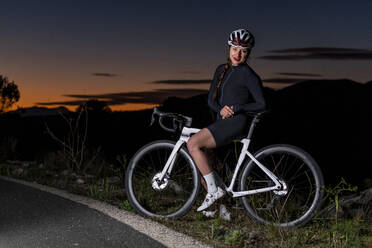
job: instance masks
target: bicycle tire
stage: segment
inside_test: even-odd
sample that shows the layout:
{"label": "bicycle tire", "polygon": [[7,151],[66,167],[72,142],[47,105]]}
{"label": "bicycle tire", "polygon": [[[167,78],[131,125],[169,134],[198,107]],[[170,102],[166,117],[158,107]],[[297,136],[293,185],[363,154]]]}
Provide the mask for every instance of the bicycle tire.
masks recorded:
{"label": "bicycle tire", "polygon": [[[242,204],[252,218],[260,223],[284,227],[298,227],[307,223],[314,215],[319,208],[323,197],[323,193],[324,181],[322,173],[316,161],[306,152],[300,148],[291,145],[281,144],[265,147],[255,153],[254,157],[272,172],[281,180],[285,182],[287,186],[287,191],[272,191],[250,195],[241,198]],[[240,183],[240,191],[264,187],[274,186],[272,180],[251,160],[247,161],[241,174]]]}
{"label": "bicycle tire", "polygon": [[143,216],[154,217],[178,218],[184,215],[190,210],[194,203],[200,188],[200,174],[192,158],[183,146],[179,150],[172,172],[167,178],[167,183],[163,184],[164,189],[155,189],[152,184],[152,180],[156,174],[161,172],[165,164],[175,145],[175,142],[166,140],[159,140],[148,144],[141,148],[132,158],[127,169],[125,177],[125,186],[128,199],[134,209]]}

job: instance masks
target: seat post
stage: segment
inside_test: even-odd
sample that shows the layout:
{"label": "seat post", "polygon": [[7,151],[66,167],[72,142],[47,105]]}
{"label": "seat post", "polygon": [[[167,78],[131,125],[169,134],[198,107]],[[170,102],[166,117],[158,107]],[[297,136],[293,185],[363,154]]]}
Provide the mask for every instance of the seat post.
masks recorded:
{"label": "seat post", "polygon": [[256,125],[259,121],[259,114],[256,114],[252,120],[249,131],[247,138],[247,139],[251,139],[254,129]]}

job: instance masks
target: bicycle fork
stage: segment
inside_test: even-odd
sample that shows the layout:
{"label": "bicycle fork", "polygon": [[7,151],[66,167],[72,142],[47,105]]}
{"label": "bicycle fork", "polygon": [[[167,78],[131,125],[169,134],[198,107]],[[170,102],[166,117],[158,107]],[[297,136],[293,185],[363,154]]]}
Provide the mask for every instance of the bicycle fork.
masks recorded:
{"label": "bicycle fork", "polygon": [[182,145],[187,142],[190,137],[191,134],[196,133],[200,131],[200,130],[201,129],[184,127],[181,134],[180,138],[175,145],[163,169],[158,178],[161,182],[162,181],[170,175],[173,168],[178,155],[178,153]]}

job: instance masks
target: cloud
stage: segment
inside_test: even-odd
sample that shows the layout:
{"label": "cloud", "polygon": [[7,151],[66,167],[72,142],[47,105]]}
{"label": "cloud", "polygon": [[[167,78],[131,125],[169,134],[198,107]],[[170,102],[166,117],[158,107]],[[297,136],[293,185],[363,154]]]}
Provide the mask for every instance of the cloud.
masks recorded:
{"label": "cloud", "polygon": [[182,85],[187,84],[185,85],[192,84],[210,84],[212,80],[211,79],[207,79],[189,80],[179,80],[175,79],[177,80],[162,80],[149,82],[152,84],[167,84],[178,85]]}
{"label": "cloud", "polygon": [[86,103],[86,100],[83,100],[79,101],[64,101],[48,102],[37,102],[36,105],[47,106],[61,105],[68,106],[78,106],[82,104]]}
{"label": "cloud", "polygon": [[191,70],[189,71],[183,71],[180,73],[187,74],[193,74],[191,75],[201,74],[201,71],[197,71]]}
{"label": "cloud", "polygon": [[263,79],[261,80],[265,83],[284,83],[293,84],[301,81],[314,80],[313,78],[269,78],[267,79]]}
{"label": "cloud", "polygon": [[304,48],[291,48],[287,49],[271,50],[268,52],[275,53],[319,53],[328,52],[340,53],[357,52],[372,52],[369,50],[363,49],[345,48],[325,47],[306,47]]}
{"label": "cloud", "polygon": [[286,72],[278,72],[275,74],[282,76],[288,76],[286,77],[280,77],[268,78],[261,80],[265,83],[280,83],[293,84],[301,81],[314,80],[314,77],[322,77],[322,75],[318,74],[310,73],[306,73]]}
{"label": "cloud", "polygon": [[80,100],[70,101],[48,102],[40,102],[36,104],[39,105],[47,106],[54,105],[58,105],[77,106],[91,99],[98,99],[105,102],[109,105],[119,105],[131,103],[154,104],[160,104],[169,97],[174,96],[182,98],[186,98],[201,94],[204,94],[208,92],[207,90],[197,89],[159,89],[154,91],[130,92],[117,93],[101,94],[91,95],[81,94],[77,94],[65,95],[63,96],[74,98]]}
{"label": "cloud", "polygon": [[114,77],[119,76],[117,74],[107,73],[101,73],[95,72],[97,73],[92,73],[93,76],[108,77]]}
{"label": "cloud", "polygon": [[278,75],[291,76],[297,76],[312,77],[319,77],[323,76],[319,74],[307,73],[298,73],[284,72],[275,73]]}
{"label": "cloud", "polygon": [[303,60],[314,59],[337,60],[372,60],[372,50],[363,49],[345,48],[321,47],[307,47],[303,48],[291,48],[287,49],[275,50],[268,51],[269,53],[284,54],[286,55],[270,55],[258,57],[259,59],[274,60]]}

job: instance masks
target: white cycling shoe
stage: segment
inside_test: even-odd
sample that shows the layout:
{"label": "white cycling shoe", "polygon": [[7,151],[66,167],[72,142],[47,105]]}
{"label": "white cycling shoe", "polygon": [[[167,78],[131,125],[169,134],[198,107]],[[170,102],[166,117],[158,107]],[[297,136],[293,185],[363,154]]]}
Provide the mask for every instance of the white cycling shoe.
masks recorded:
{"label": "white cycling shoe", "polygon": [[[226,205],[221,204],[219,210],[219,214],[220,218],[221,218],[226,221],[231,221],[231,214],[227,209],[225,206]],[[203,210],[205,211],[202,211],[202,214],[207,217],[211,218],[215,217],[217,210],[211,211],[212,210],[207,211]]]}
{"label": "white cycling shoe", "polygon": [[225,195],[225,191],[222,188],[218,187],[217,186],[217,191],[213,193],[207,193],[207,194],[203,202],[199,208],[197,210],[198,212],[206,209],[210,206],[217,200]]}

